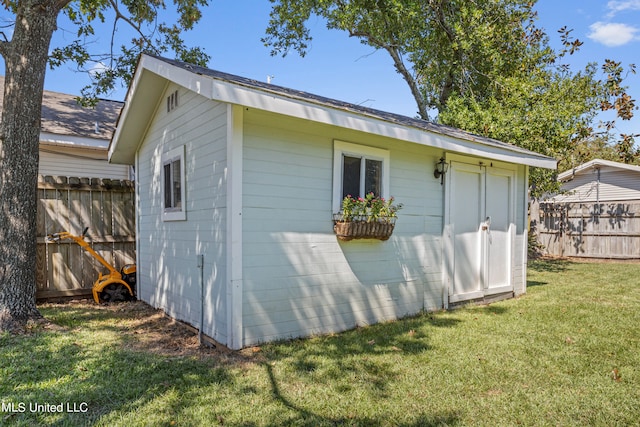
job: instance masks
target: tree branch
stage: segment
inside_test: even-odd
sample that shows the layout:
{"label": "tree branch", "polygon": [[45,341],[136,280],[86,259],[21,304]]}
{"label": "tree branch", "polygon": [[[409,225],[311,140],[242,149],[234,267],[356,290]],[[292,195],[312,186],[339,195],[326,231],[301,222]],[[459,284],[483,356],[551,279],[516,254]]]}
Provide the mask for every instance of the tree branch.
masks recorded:
{"label": "tree branch", "polygon": [[417,82],[404,63],[401,55],[396,47],[386,46],[383,48],[389,53],[393,60],[397,71],[401,74],[409,86],[412,94],[416,101],[420,117],[424,120],[430,120],[425,101]]}
{"label": "tree branch", "polygon": [[66,7],[72,0],[58,0],[54,2],[54,5],[59,11]]}
{"label": "tree branch", "polygon": [[387,43],[383,43],[375,37],[368,33],[349,30],[349,35],[352,37],[356,37],[365,39],[369,41],[369,43],[378,48],[382,48],[388,52],[392,59],[397,72],[402,76],[407,83],[416,102],[419,116],[424,120],[430,120],[425,100],[423,95],[416,80],[404,63],[403,59],[398,47],[395,45]]}
{"label": "tree branch", "polygon": [[116,25],[118,20],[122,20],[130,25],[138,34],[145,43],[149,46],[156,50],[156,53],[160,53],[155,47],[152,41],[142,32],[139,24],[137,24],[125,15],[121,13],[118,4],[115,0],[108,0],[116,14],[114,21],[114,25],[112,34],[111,51],[113,53],[113,42],[116,29]]}

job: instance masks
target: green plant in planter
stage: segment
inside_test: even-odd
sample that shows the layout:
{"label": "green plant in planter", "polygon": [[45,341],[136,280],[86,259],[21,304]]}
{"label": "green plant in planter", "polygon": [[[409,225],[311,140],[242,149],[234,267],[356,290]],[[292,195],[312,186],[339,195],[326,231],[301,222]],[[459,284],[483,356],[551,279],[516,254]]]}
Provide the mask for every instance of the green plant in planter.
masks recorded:
{"label": "green plant in planter", "polygon": [[396,218],[398,211],[402,208],[402,204],[394,204],[394,198],[392,197],[387,200],[381,197],[376,197],[373,193],[369,193],[363,198],[361,197],[355,198],[348,194],[342,201],[342,210],[340,220],[344,222],[356,221],[371,222],[390,222],[392,218]]}
{"label": "green plant in planter", "polygon": [[334,214],[334,231],[339,240],[346,241],[357,239],[369,239],[388,240],[393,232],[397,215],[397,211],[402,208],[402,204],[394,204],[394,198],[386,200],[380,197],[376,197],[372,192],[363,197],[354,198],[349,195],[344,198],[342,202],[342,212]]}

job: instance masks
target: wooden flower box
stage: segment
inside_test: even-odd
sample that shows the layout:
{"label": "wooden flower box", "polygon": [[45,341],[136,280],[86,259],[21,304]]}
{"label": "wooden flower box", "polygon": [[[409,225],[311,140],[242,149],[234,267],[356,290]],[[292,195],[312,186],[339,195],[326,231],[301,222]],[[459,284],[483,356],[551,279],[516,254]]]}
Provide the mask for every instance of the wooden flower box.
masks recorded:
{"label": "wooden flower box", "polygon": [[370,220],[372,221],[361,220],[343,221],[338,217],[334,217],[334,231],[338,239],[345,241],[356,239],[369,239],[388,240],[393,232],[396,218],[383,218],[379,220]]}

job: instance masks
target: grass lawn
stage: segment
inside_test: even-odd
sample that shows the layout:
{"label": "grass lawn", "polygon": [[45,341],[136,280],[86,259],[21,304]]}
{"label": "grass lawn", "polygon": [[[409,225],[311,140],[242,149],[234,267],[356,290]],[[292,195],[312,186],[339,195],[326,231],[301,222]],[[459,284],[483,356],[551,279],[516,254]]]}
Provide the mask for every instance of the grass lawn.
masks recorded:
{"label": "grass lawn", "polygon": [[[538,426],[637,425],[640,415],[640,263],[575,263],[563,261],[538,261],[529,263],[529,292],[523,297],[486,306],[470,306],[450,312],[431,313],[334,335],[267,345],[234,353],[197,349],[196,337],[141,303],[105,307],[87,304],[43,305],[40,310],[54,325],[50,327],[35,327],[32,333],[20,336],[0,335],[0,425],[195,426],[332,426],[336,425],[391,426],[471,425],[490,426],[534,425]],[[50,405],[32,412],[32,404]],[[63,413],[51,411],[63,403]]]}

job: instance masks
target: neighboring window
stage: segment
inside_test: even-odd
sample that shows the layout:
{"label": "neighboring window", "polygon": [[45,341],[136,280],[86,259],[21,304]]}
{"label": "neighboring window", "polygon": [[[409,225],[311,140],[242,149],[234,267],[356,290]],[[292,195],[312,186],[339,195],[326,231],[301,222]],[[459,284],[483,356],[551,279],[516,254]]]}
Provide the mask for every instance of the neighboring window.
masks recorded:
{"label": "neighboring window", "polygon": [[184,147],[181,146],[165,154],[162,159],[163,165],[163,217],[164,220],[182,220],[186,219],[186,213],[184,207],[185,182],[184,177]]}
{"label": "neighboring window", "polygon": [[334,141],[334,163],[333,210],[337,213],[340,209],[342,199],[348,195],[355,197],[362,197],[371,192],[378,196],[388,198],[389,180],[389,151],[382,149],[348,143],[339,141]]}

